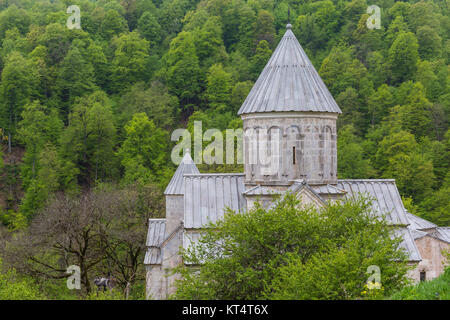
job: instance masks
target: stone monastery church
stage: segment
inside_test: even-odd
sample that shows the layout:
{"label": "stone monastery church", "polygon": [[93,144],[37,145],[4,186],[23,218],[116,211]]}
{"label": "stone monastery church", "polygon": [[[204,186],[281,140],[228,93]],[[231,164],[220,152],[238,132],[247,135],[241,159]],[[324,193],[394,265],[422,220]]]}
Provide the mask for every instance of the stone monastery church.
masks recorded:
{"label": "stone monastery church", "polygon": [[327,202],[351,197],[363,193],[373,198],[373,209],[376,214],[385,214],[387,219],[396,227],[395,232],[403,238],[402,246],[408,253],[410,263],[416,265],[409,276],[417,281],[433,279],[443,272],[445,260],[441,251],[450,248],[450,227],[441,228],[406,211],[393,179],[338,179],[337,166],[337,136],[336,121],[341,111],[337,104],[302,48],[288,24],[285,34],[238,112],[243,121],[244,138],[247,130],[265,130],[269,136],[278,134],[280,141],[276,159],[276,170],[265,170],[264,166],[248,161],[251,151],[250,141],[245,137],[243,142],[244,162],[244,174],[201,174],[187,152],[165,191],[166,203],[166,219],[149,219],[145,258],[147,299],[164,299],[175,290],[174,285],[175,276],[170,275],[170,269],[183,262],[178,252],[181,247],[187,248],[199,239],[201,228],[207,223],[222,218],[226,207],[236,211],[249,210],[257,200],[265,206],[273,204],[273,195],[281,195],[288,190],[297,193],[303,203],[318,206],[325,206]]}

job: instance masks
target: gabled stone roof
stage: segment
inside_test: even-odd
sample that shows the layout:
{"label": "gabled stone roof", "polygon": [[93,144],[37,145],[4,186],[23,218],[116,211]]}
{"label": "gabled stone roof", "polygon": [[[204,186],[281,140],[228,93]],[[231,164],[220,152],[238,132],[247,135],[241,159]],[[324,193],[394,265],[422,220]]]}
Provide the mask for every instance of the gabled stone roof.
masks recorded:
{"label": "gabled stone roof", "polygon": [[347,192],[345,190],[337,188],[338,187],[328,184],[326,185],[314,185],[310,186],[319,194],[330,195],[345,195]]}
{"label": "gabled stone roof", "polygon": [[400,227],[402,228],[398,228],[394,229],[394,235],[398,237],[401,237],[403,241],[400,243],[400,247],[406,250],[406,253],[410,262],[418,262],[422,260],[422,258],[420,253],[416,245],[414,237],[412,234],[411,230],[405,227]]}
{"label": "gabled stone roof", "polygon": [[272,112],[321,112],[342,113],[334,99],[307,56],[291,29],[291,25],[288,23],[286,32],[238,112],[238,115],[251,113]]}
{"label": "gabled stone roof", "polygon": [[419,239],[428,235],[428,233],[423,231],[413,229],[409,228],[407,229],[409,229],[414,240],[415,240]]}
{"label": "gabled stone roof", "polygon": [[184,227],[187,229],[196,229],[201,228],[210,222],[214,222],[223,218],[226,207],[234,211],[240,211],[246,208],[246,203],[243,194],[245,190],[243,174],[190,174],[184,176],[185,191],[184,200]]}
{"label": "gabled stone roof", "polygon": [[372,200],[372,208],[375,214],[379,215],[384,214],[387,220],[394,225],[408,226],[409,222],[405,214],[405,209],[403,205],[402,200],[395,183],[395,180],[391,179],[339,179],[336,187],[347,191],[346,197],[350,197],[356,195],[364,195],[369,196]]}
{"label": "gabled stone roof", "polygon": [[435,229],[435,233],[433,235],[439,239],[448,243],[450,243],[450,227],[438,227]]}
{"label": "gabled stone roof", "polygon": [[283,192],[279,190],[274,189],[264,186],[258,185],[254,187],[247,190],[243,193],[246,196],[258,196],[275,195],[279,195],[283,194]]}
{"label": "gabled stone roof", "polygon": [[437,227],[426,232],[424,231],[414,229],[410,227],[408,227],[415,241],[424,237],[428,237],[436,239],[450,244],[450,227]]}

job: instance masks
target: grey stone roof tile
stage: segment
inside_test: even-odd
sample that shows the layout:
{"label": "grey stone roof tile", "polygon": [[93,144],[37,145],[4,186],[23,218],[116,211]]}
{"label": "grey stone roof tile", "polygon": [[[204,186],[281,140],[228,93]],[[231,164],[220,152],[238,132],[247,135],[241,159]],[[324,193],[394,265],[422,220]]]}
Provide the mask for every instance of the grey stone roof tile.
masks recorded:
{"label": "grey stone roof tile", "polygon": [[437,238],[448,243],[450,243],[450,227],[438,227],[435,229],[435,233],[433,235]]}
{"label": "grey stone roof tile", "polygon": [[336,187],[347,191],[346,197],[349,197],[357,195],[365,195],[372,198],[372,207],[375,213],[380,215],[384,214],[387,220],[394,225],[401,225],[405,226],[409,224],[402,201],[401,197],[395,184],[395,180],[391,179],[363,179],[359,180],[353,179],[339,179]]}
{"label": "grey stone roof tile", "polygon": [[147,235],[147,239],[146,243],[147,249],[144,259],[144,265],[158,265],[162,263],[163,249],[160,247],[162,242],[165,240],[166,230],[166,219],[149,219],[149,223]]}
{"label": "grey stone roof tile", "polygon": [[411,230],[405,227],[401,227],[403,228],[398,228],[394,229],[394,235],[402,238],[402,243],[401,241],[400,247],[404,249],[408,255],[408,259],[411,263],[412,261],[417,262],[423,260],[418,249],[415,243],[413,235],[411,234]]}
{"label": "grey stone roof tile", "polygon": [[217,221],[219,219],[223,218],[226,206],[235,211],[240,211],[245,208],[246,202],[243,196],[243,192],[245,191],[243,174],[192,174],[184,176],[185,191],[184,204],[184,225],[186,229],[194,229],[201,228],[208,223]]}
{"label": "grey stone roof tile", "polygon": [[409,227],[412,229],[417,230],[432,229],[437,227],[437,225],[420,217],[417,216],[406,211],[406,216],[410,224]]}

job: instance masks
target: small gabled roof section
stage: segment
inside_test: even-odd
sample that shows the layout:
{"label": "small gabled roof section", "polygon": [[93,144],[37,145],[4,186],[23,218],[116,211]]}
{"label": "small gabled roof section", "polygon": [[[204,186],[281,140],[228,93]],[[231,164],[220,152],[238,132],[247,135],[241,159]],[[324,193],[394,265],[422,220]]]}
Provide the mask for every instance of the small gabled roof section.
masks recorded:
{"label": "small gabled roof section", "polygon": [[314,202],[321,206],[325,206],[326,205],[326,201],[308,184],[305,180],[296,180],[283,194],[280,198],[273,202],[267,209],[269,210],[274,208],[283,200],[286,195],[287,191],[295,194],[300,195],[304,193],[308,194],[310,198],[312,198]]}
{"label": "small gabled roof section", "polygon": [[242,195],[249,196],[257,196],[274,195],[278,195],[283,194],[283,192],[279,190],[274,189],[259,185],[256,186],[251,188],[242,193],[244,194]]}
{"label": "small gabled roof section", "polygon": [[287,30],[238,112],[238,115],[253,113],[270,112],[319,112],[342,113],[339,107],[311,62],[292,31],[292,26],[288,23]]}
{"label": "small gabled roof section", "polygon": [[409,227],[408,227],[415,241],[424,237],[428,237],[442,241],[450,244],[450,227],[438,227],[428,232],[413,229]]}
{"label": "small gabled roof section", "polygon": [[147,250],[144,259],[144,265],[160,265],[162,262],[162,258],[163,254],[161,246],[162,242],[165,240],[166,234],[166,219],[149,219],[149,222],[146,242]]}
{"label": "small gabled roof section", "polygon": [[184,156],[167,187],[164,192],[165,195],[184,195],[184,180],[183,178],[185,174],[198,174],[200,173],[197,167],[192,159],[190,155],[189,150],[187,150]]}
{"label": "small gabled roof section", "polygon": [[433,223],[415,215],[405,210],[406,216],[409,222],[409,227],[414,230],[420,230],[433,229],[437,227],[437,225]]}
{"label": "small gabled roof section", "polygon": [[306,182],[307,181],[302,180],[298,180],[300,181],[295,181],[293,185],[290,186],[287,190],[288,192],[292,192],[297,194],[298,195],[305,193],[317,204],[322,206],[326,205],[326,201]]}
{"label": "small gabled roof section", "polygon": [[428,233],[423,231],[413,229],[409,229],[414,240],[416,240],[424,237],[428,235]]}
{"label": "small gabled roof section", "polygon": [[344,195],[348,192],[344,190],[332,185],[328,184],[326,185],[317,185],[311,186],[318,194],[329,195]]}
{"label": "small gabled roof section", "polygon": [[434,236],[439,239],[448,243],[450,243],[450,227],[438,227],[435,229],[435,233],[433,233]]}

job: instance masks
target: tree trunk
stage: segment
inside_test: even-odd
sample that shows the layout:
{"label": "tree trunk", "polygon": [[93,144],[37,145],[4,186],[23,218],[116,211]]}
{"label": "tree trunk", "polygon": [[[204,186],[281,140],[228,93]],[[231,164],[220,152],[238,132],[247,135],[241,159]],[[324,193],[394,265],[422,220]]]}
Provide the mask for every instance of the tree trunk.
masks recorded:
{"label": "tree trunk", "polygon": [[11,141],[11,133],[9,130],[8,137],[8,153],[11,153],[12,152]]}
{"label": "tree trunk", "polygon": [[12,136],[11,132],[12,128],[12,109],[10,105],[10,115],[9,120],[8,137],[8,153],[11,153],[12,151],[12,142],[11,144]]}
{"label": "tree trunk", "polygon": [[127,284],[125,290],[125,299],[127,300],[129,299],[130,287],[130,282],[127,282]]}

